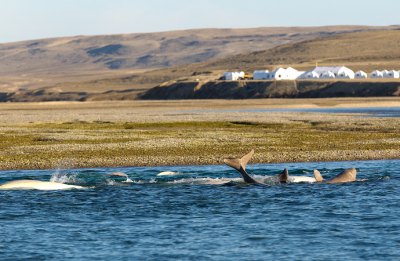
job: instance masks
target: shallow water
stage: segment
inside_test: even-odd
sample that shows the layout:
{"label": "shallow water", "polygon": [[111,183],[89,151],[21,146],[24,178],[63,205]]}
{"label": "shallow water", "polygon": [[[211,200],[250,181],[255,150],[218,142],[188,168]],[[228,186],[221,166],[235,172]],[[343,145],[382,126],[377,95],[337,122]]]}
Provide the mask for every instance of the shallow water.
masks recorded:
{"label": "shallow water", "polygon": [[[330,107],[325,108],[288,108],[266,109],[252,109],[222,110],[212,110],[212,112],[217,113],[235,112],[236,113],[240,112],[251,113],[257,112],[258,113],[273,113],[292,112],[315,113],[322,113],[345,114],[359,114],[363,116],[372,117],[384,117],[382,118],[391,117],[400,117],[400,107],[370,107],[348,108],[344,107],[340,108]],[[197,113],[210,112],[210,110],[192,110],[190,111],[184,111],[184,113],[193,112]]]}
{"label": "shallow water", "polygon": [[[290,184],[265,186],[245,185],[236,172],[225,166],[192,166],[172,167],[30,171],[0,171],[0,183],[17,179],[53,180],[91,187],[83,190],[51,191],[18,190],[0,191],[0,260],[28,259],[37,260],[63,260],[70,258],[77,260],[99,259],[104,260],[277,260],[399,260],[400,256],[400,202],[399,183],[400,177],[400,160],[378,161],[249,165],[247,170],[258,178],[271,174],[277,174],[286,166],[292,175],[312,175],[313,168],[318,168],[324,177],[329,178],[340,172],[342,168],[357,167],[358,173],[357,182],[339,185],[317,184]],[[133,182],[124,182],[126,178],[106,176],[115,171],[126,173]],[[156,175],[166,171],[175,172],[160,176]]]}

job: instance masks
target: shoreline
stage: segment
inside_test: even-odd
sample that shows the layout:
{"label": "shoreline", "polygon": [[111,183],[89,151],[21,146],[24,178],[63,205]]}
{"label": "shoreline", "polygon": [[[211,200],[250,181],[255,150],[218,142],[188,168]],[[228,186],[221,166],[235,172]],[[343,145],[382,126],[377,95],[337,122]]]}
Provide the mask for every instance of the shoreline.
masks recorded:
{"label": "shoreline", "polygon": [[[20,168],[17,166],[14,168],[0,168],[0,171],[25,171],[41,170],[45,171],[60,170],[88,169],[117,168],[156,168],[163,167],[168,168],[172,167],[209,166],[225,166],[222,159],[221,161],[207,163],[207,162],[198,164],[194,163],[178,164],[144,165],[76,165],[57,167],[51,168],[47,167],[39,168]],[[271,161],[267,162],[257,161],[253,159],[249,162],[248,166],[255,165],[280,164],[306,163],[336,163],[360,161],[366,162],[381,161],[395,161],[400,160],[400,154],[394,158],[370,158],[366,159],[362,158],[352,158],[340,160],[325,160],[293,161]],[[233,156],[239,157],[244,155],[238,154]],[[242,151],[245,153],[249,151]]]}
{"label": "shoreline", "polygon": [[252,149],[256,150],[252,163],[328,162],[335,161],[400,159],[400,134],[398,130],[400,118],[359,117],[360,114],[338,113],[276,112],[241,112],[235,110],[277,108],[273,106],[313,106],[328,105],[333,108],[367,105],[400,107],[400,98],[347,99],[308,99],[295,102],[290,99],[258,100],[180,101],[122,102],[60,103],[18,104],[0,104],[0,170],[112,167],[131,167],[223,164],[223,158],[242,156]]}

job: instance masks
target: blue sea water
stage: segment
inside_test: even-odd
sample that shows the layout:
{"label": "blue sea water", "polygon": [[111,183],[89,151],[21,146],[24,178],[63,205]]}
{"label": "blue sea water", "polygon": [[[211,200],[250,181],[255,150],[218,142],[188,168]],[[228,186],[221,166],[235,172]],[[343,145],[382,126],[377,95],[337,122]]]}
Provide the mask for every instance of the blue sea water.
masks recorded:
{"label": "blue sea water", "polygon": [[[289,169],[291,175],[312,175],[313,168],[318,168],[326,178],[332,177],[345,168],[356,167],[358,171],[357,182],[339,185],[325,184],[279,184],[267,186],[247,185],[242,182],[237,172],[225,166],[190,166],[141,168],[5,171],[0,172],[0,183],[18,179],[53,180],[90,187],[86,189],[59,191],[11,190],[0,191],[0,260],[232,260],[400,260],[400,160],[334,162],[328,163],[301,163],[248,165],[248,171],[257,177],[277,174],[285,167]],[[130,180],[120,177],[111,177],[106,174],[116,171],[127,173]],[[173,171],[166,176],[157,176],[162,171]]]}

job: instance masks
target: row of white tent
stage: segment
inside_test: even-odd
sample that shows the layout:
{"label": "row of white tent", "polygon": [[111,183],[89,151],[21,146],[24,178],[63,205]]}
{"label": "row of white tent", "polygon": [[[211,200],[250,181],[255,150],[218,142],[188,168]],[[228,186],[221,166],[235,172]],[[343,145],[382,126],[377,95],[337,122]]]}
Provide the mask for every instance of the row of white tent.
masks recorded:
{"label": "row of white tent", "polygon": [[[278,68],[274,71],[262,70],[257,70],[253,72],[253,80],[285,80],[308,79],[352,79],[381,78],[400,78],[400,72],[393,70],[374,71],[369,74],[363,71],[359,71],[355,72],[348,68],[344,66],[339,66],[335,67],[316,67],[312,70],[308,71],[299,71],[291,67],[287,68]],[[244,72],[225,72],[223,76],[225,80],[231,80],[235,81],[244,78],[245,74]]]}

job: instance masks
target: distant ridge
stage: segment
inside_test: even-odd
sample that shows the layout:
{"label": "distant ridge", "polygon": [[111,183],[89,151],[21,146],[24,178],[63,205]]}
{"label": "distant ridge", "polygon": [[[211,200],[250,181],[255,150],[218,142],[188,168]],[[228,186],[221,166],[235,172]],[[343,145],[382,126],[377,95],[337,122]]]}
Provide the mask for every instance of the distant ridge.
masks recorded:
{"label": "distant ridge", "polygon": [[[352,66],[353,69],[364,68],[377,64],[395,69],[394,65],[399,64],[399,49],[394,48],[398,42],[399,27],[339,26],[328,26],[324,27],[292,27],[286,28],[270,27],[243,29],[202,29],[152,33],[95,36],[78,36],[35,40],[0,44],[0,91],[5,94],[12,93],[23,96],[37,90],[45,90],[44,93],[104,93],[104,99],[109,90],[119,91],[129,89],[138,94],[162,83],[177,80],[216,79],[220,71],[237,69],[251,71],[255,69],[272,69],[277,66],[291,66],[301,69],[310,68],[316,64],[336,64]],[[35,92],[35,99],[40,99],[40,92]]]}
{"label": "distant ridge", "polygon": [[202,29],[152,33],[127,34],[119,35],[78,36],[35,40],[0,44],[0,75],[35,74],[74,74],[78,71],[114,70],[119,69],[152,69],[200,62],[227,57],[252,51],[263,51],[279,45],[313,39],[320,37],[350,32],[380,29],[392,27],[342,26],[329,26],[325,27],[293,27],[287,28],[271,27],[240,29]]}

